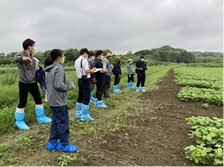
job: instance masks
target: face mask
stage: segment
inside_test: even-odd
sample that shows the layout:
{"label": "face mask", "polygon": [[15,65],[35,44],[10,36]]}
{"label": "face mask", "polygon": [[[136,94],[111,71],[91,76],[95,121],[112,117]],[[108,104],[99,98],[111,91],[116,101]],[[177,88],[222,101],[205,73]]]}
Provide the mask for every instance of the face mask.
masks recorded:
{"label": "face mask", "polygon": [[63,56],[61,63],[62,64],[64,64],[65,60],[65,58]]}
{"label": "face mask", "polygon": [[92,60],[95,60],[95,56],[94,57],[93,55]]}
{"label": "face mask", "polygon": [[144,61],[143,57],[141,60],[142,61]]}

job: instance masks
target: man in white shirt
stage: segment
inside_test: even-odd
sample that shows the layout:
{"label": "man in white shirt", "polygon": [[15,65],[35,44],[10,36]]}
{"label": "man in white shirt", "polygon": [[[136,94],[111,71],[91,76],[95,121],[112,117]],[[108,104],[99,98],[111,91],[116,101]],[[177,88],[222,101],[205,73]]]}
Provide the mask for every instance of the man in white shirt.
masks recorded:
{"label": "man in white shirt", "polygon": [[90,73],[91,73],[95,72],[96,68],[89,69],[88,61],[87,60],[89,52],[88,49],[84,48],[80,50],[80,56],[75,62],[75,67],[78,80],[78,85],[79,89],[78,98],[76,104],[76,112],[75,116],[76,118],[80,118],[81,121],[93,121],[94,119],[90,116],[89,112],[89,108],[90,94],[91,93],[90,86]]}

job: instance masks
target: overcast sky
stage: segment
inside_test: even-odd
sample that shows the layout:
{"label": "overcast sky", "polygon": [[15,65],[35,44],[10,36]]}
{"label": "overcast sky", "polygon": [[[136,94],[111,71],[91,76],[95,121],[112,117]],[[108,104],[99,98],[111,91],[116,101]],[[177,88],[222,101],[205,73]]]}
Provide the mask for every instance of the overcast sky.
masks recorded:
{"label": "overcast sky", "polygon": [[86,47],[89,49],[109,49],[116,53],[126,53],[129,51],[135,52],[144,49],[150,49],[159,47],[165,45],[170,45],[177,48],[182,48],[191,51],[201,50],[202,51],[223,51],[223,0],[0,0],[0,52],[5,52],[18,51],[22,50],[22,43],[26,38],[30,38],[36,41],[37,51],[49,50],[55,48],[65,49],[72,48],[80,49]]}

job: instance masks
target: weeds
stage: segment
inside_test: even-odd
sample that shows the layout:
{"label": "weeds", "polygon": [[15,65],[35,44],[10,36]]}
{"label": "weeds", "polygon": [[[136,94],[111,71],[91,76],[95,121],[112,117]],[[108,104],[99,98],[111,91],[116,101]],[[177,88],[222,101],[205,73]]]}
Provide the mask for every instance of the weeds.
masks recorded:
{"label": "weeds", "polygon": [[77,158],[78,154],[74,154],[68,155],[63,153],[60,157],[57,158],[58,162],[58,165],[64,167],[62,166],[67,166],[73,161],[77,160]]}

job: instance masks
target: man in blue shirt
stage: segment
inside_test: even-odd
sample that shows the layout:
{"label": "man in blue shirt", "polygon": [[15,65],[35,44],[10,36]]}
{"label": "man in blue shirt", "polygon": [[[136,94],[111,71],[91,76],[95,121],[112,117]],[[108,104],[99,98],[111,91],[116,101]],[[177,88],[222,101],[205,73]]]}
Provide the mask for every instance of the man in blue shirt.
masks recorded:
{"label": "man in blue shirt", "polygon": [[[137,79],[136,92],[145,92],[145,89],[144,88],[146,75],[145,74],[145,70],[147,70],[147,66],[145,61],[144,60],[144,56],[140,56],[140,60],[136,62],[136,67]],[[141,84],[140,91],[139,89],[140,83]]]}

